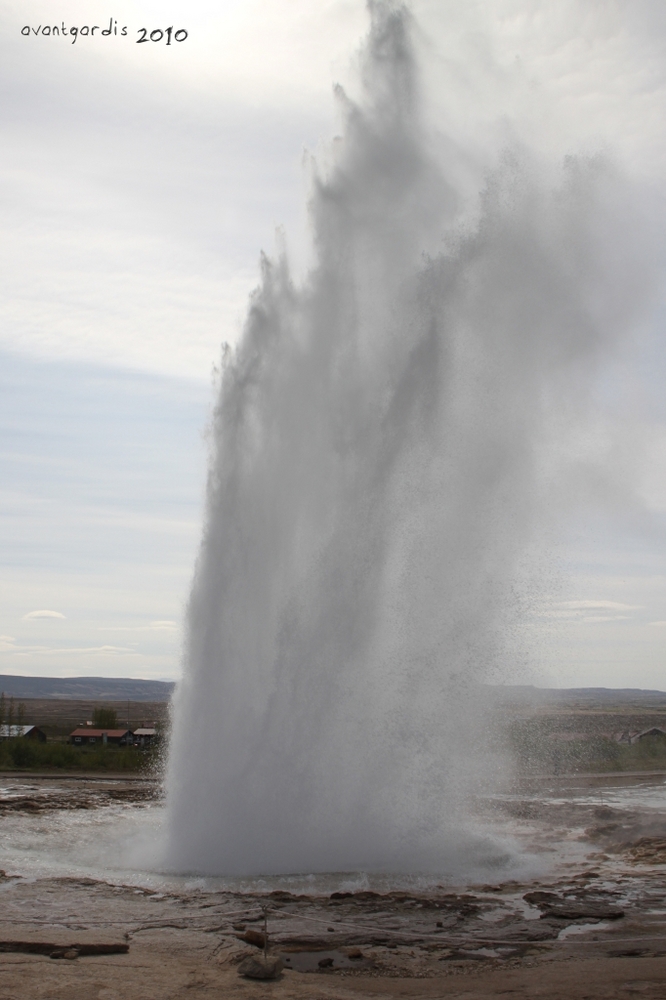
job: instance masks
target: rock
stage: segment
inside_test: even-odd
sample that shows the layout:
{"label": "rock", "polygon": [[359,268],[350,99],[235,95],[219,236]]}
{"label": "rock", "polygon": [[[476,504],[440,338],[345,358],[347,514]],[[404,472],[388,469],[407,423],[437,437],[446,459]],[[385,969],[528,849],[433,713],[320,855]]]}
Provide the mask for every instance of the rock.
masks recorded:
{"label": "rock", "polygon": [[283,964],[280,958],[270,958],[266,959],[255,956],[249,956],[242,961],[238,967],[238,974],[247,978],[261,980],[265,980],[276,979],[279,975],[283,968]]}
{"label": "rock", "polygon": [[33,924],[6,919],[0,930],[0,954],[11,953],[41,954],[61,959],[66,951],[74,951],[79,955],[95,955],[126,953],[130,950],[127,936],[124,941],[118,940],[117,932],[111,928],[78,929],[74,932],[61,926],[55,926],[47,923]]}
{"label": "rock", "polygon": [[594,903],[588,904],[575,902],[569,905],[566,904],[548,907],[542,912],[541,919],[550,918],[560,920],[575,921],[585,919],[608,920],[616,920],[624,917],[624,911],[620,908]]}
{"label": "rock", "polygon": [[266,943],[264,934],[262,932],[251,929],[247,929],[242,936],[241,939],[250,944],[262,949],[264,948]]}
{"label": "rock", "polygon": [[533,891],[524,894],[523,899],[530,904],[539,907],[543,907],[543,905],[551,905],[561,902],[561,897],[552,892],[544,891]]}
{"label": "rock", "polygon": [[332,957],[328,957],[318,960],[318,967],[322,969],[329,968],[333,967],[334,962]]}
{"label": "rock", "polygon": [[547,926],[541,925],[536,927],[528,927],[522,936],[531,942],[535,942],[551,940],[555,939],[559,933],[561,928],[556,925]]}
{"label": "rock", "polygon": [[574,921],[583,919],[614,920],[624,918],[624,912],[621,908],[612,905],[597,894],[589,898],[577,898],[570,900],[551,892],[540,891],[526,893],[523,897],[527,902],[538,907],[541,911],[541,919],[553,919]]}

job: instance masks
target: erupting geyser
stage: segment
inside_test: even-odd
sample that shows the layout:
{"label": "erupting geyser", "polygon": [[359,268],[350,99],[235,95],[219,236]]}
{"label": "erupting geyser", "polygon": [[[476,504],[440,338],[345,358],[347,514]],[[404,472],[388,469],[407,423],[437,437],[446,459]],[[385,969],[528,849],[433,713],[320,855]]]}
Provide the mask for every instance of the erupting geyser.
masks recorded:
{"label": "erupting geyser", "polygon": [[363,59],[364,96],[356,105],[339,93],[346,125],[328,173],[314,180],[311,208],[316,263],[300,287],[291,280],[287,259],[264,260],[261,285],[252,299],[242,342],[226,355],[214,423],[205,528],[188,611],[184,674],[176,702],[169,774],[169,864],[178,870],[225,874],[368,870],[443,872],[463,863],[471,841],[462,833],[464,797],[492,772],[481,691],[497,655],[516,565],[536,525],[544,492],[541,470],[554,410],[566,394],[580,388],[607,340],[628,321],[620,254],[607,252],[613,177],[598,162],[567,160],[554,187],[522,154],[508,154],[487,181],[474,222],[463,222],[456,185],[433,154],[421,118],[408,14],[392,4],[373,3],[371,28]]}

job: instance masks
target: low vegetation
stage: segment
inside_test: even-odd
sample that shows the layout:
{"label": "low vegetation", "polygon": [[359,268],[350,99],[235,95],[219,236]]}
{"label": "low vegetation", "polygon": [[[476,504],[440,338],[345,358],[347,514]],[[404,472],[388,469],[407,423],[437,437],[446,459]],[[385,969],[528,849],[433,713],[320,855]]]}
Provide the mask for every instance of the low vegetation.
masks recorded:
{"label": "low vegetation", "polygon": [[[557,702],[540,704],[530,713],[520,704],[506,710],[500,733],[494,733],[499,743],[515,759],[517,772],[527,775],[549,775],[585,773],[666,771],[666,736],[657,734],[644,737],[633,744],[617,740],[619,733],[637,733],[653,727],[666,730],[666,703],[661,695],[645,699],[645,704],[622,698],[620,693],[604,699],[594,692],[581,701],[580,693],[574,692],[570,704],[561,697]],[[23,737],[0,740],[0,770],[146,773],[155,775],[161,771],[168,743],[169,720],[167,703],[107,703],[96,706],[88,702],[59,699],[34,699],[18,704],[0,692],[0,724],[14,726],[36,724],[48,738],[46,743]],[[145,718],[155,719],[163,739],[151,748],[120,747],[110,744],[74,746],[69,743],[69,733],[90,719],[96,729],[108,730],[143,727]]]}
{"label": "low vegetation", "polygon": [[[121,747],[103,743],[93,746],[71,746],[68,734],[73,727],[69,718],[54,720],[56,724],[39,725],[41,720],[26,708],[25,703],[15,704],[13,698],[7,698],[0,691],[0,724],[12,728],[27,725],[38,725],[47,735],[47,743],[21,735],[0,740],[0,771],[45,771],[49,770],[135,773],[139,772],[151,774],[159,772],[162,753],[159,743],[149,748]],[[94,728],[112,730],[124,727],[118,721],[118,713],[116,707],[104,705],[94,707],[91,712],[83,712],[83,717],[91,717]],[[68,712],[68,703],[56,703],[55,707]],[[75,718],[82,714],[77,708]]]}
{"label": "low vegetation", "polygon": [[620,743],[609,737],[601,736],[563,741],[539,733],[534,727],[515,727],[510,738],[511,749],[523,773],[562,774],[666,770],[666,736],[660,735],[646,736],[634,744]]}
{"label": "low vegetation", "polygon": [[25,704],[22,702],[15,706],[13,697],[6,699],[4,693],[0,691],[0,726],[7,724],[11,728],[14,726],[23,726],[25,719]]}
{"label": "low vegetation", "polygon": [[133,748],[119,748],[102,745],[94,748],[81,748],[59,742],[43,743],[23,738],[0,741],[0,769],[5,770],[23,769],[28,770],[57,769],[69,771],[88,771],[131,772],[152,771],[157,764],[158,752],[156,748],[149,750],[140,750]]}
{"label": "low vegetation", "polygon": [[114,730],[118,728],[118,719],[116,710],[109,707],[98,707],[94,707],[92,721],[94,728]]}

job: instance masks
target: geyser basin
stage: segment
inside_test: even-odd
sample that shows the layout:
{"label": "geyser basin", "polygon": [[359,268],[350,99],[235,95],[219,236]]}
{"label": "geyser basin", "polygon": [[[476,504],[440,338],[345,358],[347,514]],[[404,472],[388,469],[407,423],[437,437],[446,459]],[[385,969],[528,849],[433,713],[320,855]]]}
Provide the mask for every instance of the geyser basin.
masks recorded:
{"label": "geyser basin", "polygon": [[468,793],[500,783],[504,772],[480,686],[503,659],[517,563],[540,522],[553,414],[584,389],[596,359],[629,322],[637,293],[619,248],[605,252],[618,221],[617,180],[597,162],[567,160],[554,187],[524,154],[508,153],[489,178],[472,222],[446,164],[435,159],[421,116],[409,17],[401,7],[371,3],[372,25],[363,57],[364,97],[356,105],[337,91],[345,126],[329,173],[314,179],[311,209],[315,263],[305,282],[294,284],[286,258],[266,260],[238,350],[226,354],[214,424],[205,529],[189,605],[184,677],[176,701],[168,780],[168,865],[175,870],[230,875],[349,871],[465,871],[489,845],[465,818]]}

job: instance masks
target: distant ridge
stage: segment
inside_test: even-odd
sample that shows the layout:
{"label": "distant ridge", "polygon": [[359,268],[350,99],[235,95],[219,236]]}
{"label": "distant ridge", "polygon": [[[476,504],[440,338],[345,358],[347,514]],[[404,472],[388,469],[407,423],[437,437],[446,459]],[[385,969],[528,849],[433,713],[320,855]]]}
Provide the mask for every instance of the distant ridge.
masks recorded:
{"label": "distant ridge", "polygon": [[48,698],[74,700],[92,700],[166,702],[170,700],[176,682],[123,678],[77,677],[64,678],[30,677],[0,674],[0,689],[7,697],[22,698]]}
{"label": "distant ridge", "polygon": [[[88,700],[168,702],[173,694],[176,682],[125,678],[81,677],[60,678],[40,677],[28,677],[0,674],[0,689],[7,697],[22,698],[47,698],[73,700]],[[563,701],[622,703],[628,700],[641,702],[666,699],[666,692],[646,689],[589,687],[585,688],[542,688],[531,685],[488,685],[501,699],[516,697],[522,700],[539,702],[548,701]]]}
{"label": "distant ridge", "polygon": [[594,687],[569,688],[543,688],[532,685],[491,685],[491,689],[501,698],[517,698],[524,701],[541,702],[565,702],[619,704],[630,702],[641,703],[657,701],[666,701],[666,692],[652,689]]}

